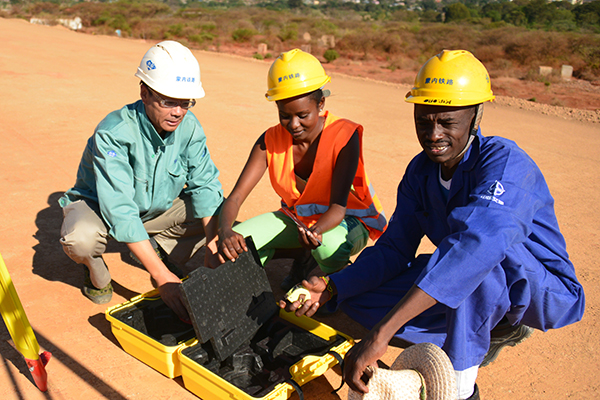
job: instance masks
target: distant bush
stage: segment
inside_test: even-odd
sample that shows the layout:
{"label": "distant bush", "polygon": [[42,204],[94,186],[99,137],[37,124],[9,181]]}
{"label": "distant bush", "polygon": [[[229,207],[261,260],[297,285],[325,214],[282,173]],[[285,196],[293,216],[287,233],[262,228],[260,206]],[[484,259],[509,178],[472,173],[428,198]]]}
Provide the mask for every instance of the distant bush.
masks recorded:
{"label": "distant bush", "polygon": [[205,43],[206,42],[210,42],[214,40],[215,37],[216,36],[208,32],[202,32],[198,34],[193,34],[189,36],[188,37],[189,40],[194,43],[201,45]]}
{"label": "distant bush", "polygon": [[233,40],[237,42],[249,42],[253,37],[256,33],[254,30],[245,28],[240,28],[233,31],[232,36]]}
{"label": "distant bush", "polygon": [[293,41],[298,39],[298,24],[296,23],[289,23],[291,24],[286,24],[277,36],[282,41]]}
{"label": "distant bush", "polygon": [[332,49],[329,49],[324,52],[323,56],[328,63],[332,62],[338,58],[339,58],[339,54],[336,50]]}

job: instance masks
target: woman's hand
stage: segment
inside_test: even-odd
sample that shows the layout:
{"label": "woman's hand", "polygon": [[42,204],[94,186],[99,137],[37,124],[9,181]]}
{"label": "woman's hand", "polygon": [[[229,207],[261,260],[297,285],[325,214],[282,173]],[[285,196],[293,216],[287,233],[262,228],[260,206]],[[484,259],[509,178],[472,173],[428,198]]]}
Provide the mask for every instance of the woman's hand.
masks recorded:
{"label": "woman's hand", "polygon": [[230,229],[219,232],[219,240],[218,244],[219,252],[224,259],[234,262],[243,252],[248,250],[243,236]]}
{"label": "woman's hand", "polygon": [[322,235],[315,229],[305,229],[302,227],[298,227],[298,238],[300,243],[304,248],[312,250],[316,248],[322,244]]}

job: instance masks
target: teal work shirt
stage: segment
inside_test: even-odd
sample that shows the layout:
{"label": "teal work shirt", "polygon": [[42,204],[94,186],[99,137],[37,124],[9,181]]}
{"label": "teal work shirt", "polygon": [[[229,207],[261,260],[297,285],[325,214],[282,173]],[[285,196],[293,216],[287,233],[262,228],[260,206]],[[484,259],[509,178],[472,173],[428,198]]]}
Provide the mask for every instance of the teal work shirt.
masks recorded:
{"label": "teal work shirt", "polygon": [[111,113],[101,121],[88,141],[79,166],[75,186],[66,192],[59,202],[62,208],[76,200],[87,199],[98,203],[103,220],[107,224],[110,236],[119,242],[132,243],[150,238],[143,226],[143,222],[153,219],[170,208],[175,198],[184,193],[191,196],[194,218],[200,218],[215,215],[223,200],[222,186],[218,179],[219,173],[209,154],[203,129],[196,117],[189,110],[175,131],[167,134],[163,141],[146,115],[144,103],[140,100]]}

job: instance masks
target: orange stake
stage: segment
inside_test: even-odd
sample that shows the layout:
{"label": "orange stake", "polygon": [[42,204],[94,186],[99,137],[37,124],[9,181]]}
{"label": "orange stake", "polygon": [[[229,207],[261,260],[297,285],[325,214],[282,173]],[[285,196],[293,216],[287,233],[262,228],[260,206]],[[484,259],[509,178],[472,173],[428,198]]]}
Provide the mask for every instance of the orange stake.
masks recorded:
{"label": "orange stake", "polygon": [[39,354],[39,345],[24,310],[3,259],[0,254],[0,312],[4,320],[6,326],[17,349],[25,358],[27,365],[37,387],[43,392],[47,392],[47,375],[45,367],[51,357],[51,353],[46,351]]}

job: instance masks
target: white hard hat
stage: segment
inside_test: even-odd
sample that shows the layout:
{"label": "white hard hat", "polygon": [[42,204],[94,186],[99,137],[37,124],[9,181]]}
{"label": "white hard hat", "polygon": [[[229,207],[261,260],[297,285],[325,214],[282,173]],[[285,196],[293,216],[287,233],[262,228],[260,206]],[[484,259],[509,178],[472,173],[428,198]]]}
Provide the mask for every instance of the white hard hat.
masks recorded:
{"label": "white hard hat", "polygon": [[165,96],[178,99],[195,99],[204,97],[205,93],[201,81],[199,64],[196,59],[188,48],[175,41],[162,41],[148,50],[142,59],[135,75],[151,88],[157,92]]}

